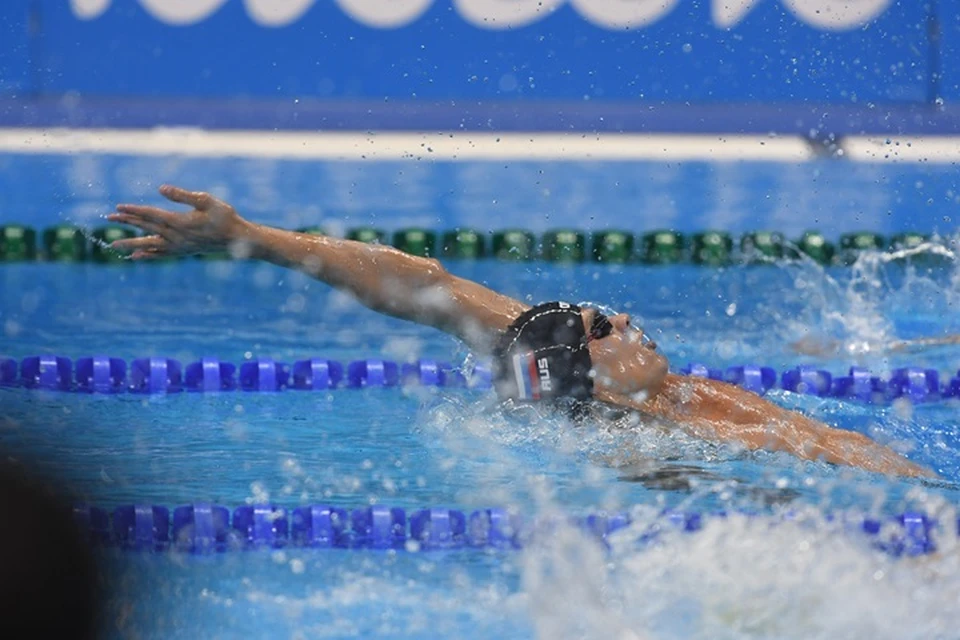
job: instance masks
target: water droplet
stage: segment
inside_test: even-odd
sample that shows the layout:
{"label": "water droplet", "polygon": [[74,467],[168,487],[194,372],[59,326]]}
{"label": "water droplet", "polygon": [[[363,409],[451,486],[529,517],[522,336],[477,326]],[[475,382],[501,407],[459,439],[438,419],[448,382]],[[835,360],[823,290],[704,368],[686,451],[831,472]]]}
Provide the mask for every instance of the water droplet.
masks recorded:
{"label": "water droplet", "polygon": [[20,325],[15,321],[11,319],[6,321],[4,326],[5,334],[10,338],[14,338],[20,333],[21,329]]}

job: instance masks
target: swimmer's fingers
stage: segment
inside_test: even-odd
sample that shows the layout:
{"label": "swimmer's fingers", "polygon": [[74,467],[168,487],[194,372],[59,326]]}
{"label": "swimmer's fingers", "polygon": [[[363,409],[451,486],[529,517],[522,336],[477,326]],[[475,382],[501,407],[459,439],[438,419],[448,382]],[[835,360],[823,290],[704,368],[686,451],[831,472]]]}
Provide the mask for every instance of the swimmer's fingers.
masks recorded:
{"label": "swimmer's fingers", "polygon": [[168,236],[178,227],[177,215],[154,207],[139,205],[122,204],[117,206],[117,212],[107,216],[108,220],[137,227],[149,234]]}
{"label": "swimmer's fingers", "polygon": [[205,211],[211,207],[215,201],[213,197],[206,193],[189,191],[172,185],[162,185],[159,190],[160,194],[171,201],[189,205],[200,211]]}
{"label": "swimmer's fingers", "polygon": [[126,214],[112,214],[107,216],[107,219],[111,221],[125,224],[136,227],[148,234],[157,235],[165,235],[169,230],[167,227],[155,224],[151,222],[140,219],[134,216],[130,216]]}
{"label": "swimmer's fingers", "polygon": [[131,260],[149,260],[167,257],[171,254],[163,250],[136,250],[131,256]]}
{"label": "swimmer's fingers", "polygon": [[183,214],[179,214],[156,207],[146,205],[128,204],[119,204],[116,208],[117,213],[124,214],[140,220],[168,226],[175,226],[183,219]]}
{"label": "swimmer's fingers", "polygon": [[146,251],[157,251],[166,250],[169,244],[166,240],[157,235],[153,235],[144,237],[120,239],[115,241],[110,244],[110,248],[119,251],[131,251],[135,252]]}

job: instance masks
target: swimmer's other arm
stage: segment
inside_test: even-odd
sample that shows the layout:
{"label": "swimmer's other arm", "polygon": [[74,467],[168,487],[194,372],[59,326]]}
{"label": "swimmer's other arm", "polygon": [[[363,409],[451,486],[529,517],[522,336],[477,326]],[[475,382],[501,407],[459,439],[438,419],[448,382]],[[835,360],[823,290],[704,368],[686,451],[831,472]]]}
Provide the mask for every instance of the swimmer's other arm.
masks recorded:
{"label": "swimmer's other arm", "polygon": [[112,248],[132,252],[133,260],[228,250],[235,256],[255,258],[302,271],[334,287],[346,291],[372,310],[431,326],[458,336],[477,351],[488,351],[495,333],[506,329],[513,320],[528,308],[526,304],[449,273],[437,260],[412,256],[390,247],[335,238],[303,234],[255,224],[244,219],[228,204],[208,194],[165,185],[159,192],[170,200],[192,206],[194,211],[179,214],[151,206],[122,204],[107,219],[139,227],[150,235],[113,242]]}
{"label": "swimmer's other arm", "polygon": [[786,452],[803,459],[825,461],[833,464],[854,466],[875,472],[916,477],[936,477],[936,473],[905,458],[894,451],[859,433],[832,427],[772,403],[753,393],[723,382],[708,379],[669,374],[657,396],[637,407],[642,411],[668,419],[698,437],[709,440],[739,444],[749,449],[763,449]]}

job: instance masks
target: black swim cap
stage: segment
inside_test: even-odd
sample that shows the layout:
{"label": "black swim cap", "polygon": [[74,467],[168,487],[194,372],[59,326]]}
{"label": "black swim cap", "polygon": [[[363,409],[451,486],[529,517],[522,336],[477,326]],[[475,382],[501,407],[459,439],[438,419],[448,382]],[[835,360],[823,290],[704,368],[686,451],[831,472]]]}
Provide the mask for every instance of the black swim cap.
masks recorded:
{"label": "black swim cap", "polygon": [[502,400],[511,399],[525,401],[548,401],[566,398],[582,401],[590,399],[593,394],[592,364],[586,338],[580,307],[564,302],[550,302],[536,306],[519,316],[499,339],[494,350],[493,383],[498,395]]}

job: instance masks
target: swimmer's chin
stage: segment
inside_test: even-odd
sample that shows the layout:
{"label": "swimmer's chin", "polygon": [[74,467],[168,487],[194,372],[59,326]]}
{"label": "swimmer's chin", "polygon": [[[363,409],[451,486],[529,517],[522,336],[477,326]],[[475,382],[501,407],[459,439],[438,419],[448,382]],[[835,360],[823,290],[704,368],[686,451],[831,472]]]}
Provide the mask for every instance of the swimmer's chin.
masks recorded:
{"label": "swimmer's chin", "polygon": [[639,409],[655,395],[648,390],[643,389],[639,390],[621,390],[613,387],[597,386],[594,391],[594,399],[607,404],[634,409]]}

